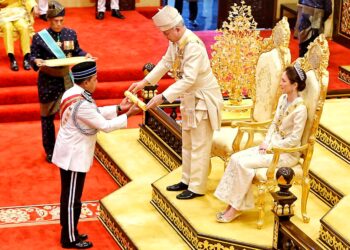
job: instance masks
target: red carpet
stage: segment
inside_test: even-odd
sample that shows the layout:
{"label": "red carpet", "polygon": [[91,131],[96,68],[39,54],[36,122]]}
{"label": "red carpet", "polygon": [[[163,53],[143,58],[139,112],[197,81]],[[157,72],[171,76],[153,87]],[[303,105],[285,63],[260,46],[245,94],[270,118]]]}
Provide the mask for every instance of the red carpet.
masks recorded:
{"label": "red carpet", "polygon": [[[99,21],[94,18],[94,8],[72,8],[67,10],[65,21],[65,25],[74,29],[77,31],[79,42],[82,48],[98,58],[97,62],[99,83],[98,88],[94,96],[98,101],[99,104],[115,104],[117,100],[122,98],[125,90],[129,87],[132,82],[139,80],[143,77],[142,67],[145,63],[150,62],[156,63],[165,51],[167,46],[167,42],[164,37],[154,26],[152,22],[143,15],[136,11],[125,11],[126,20],[120,20],[107,15],[104,21]],[[20,65],[20,72],[14,72],[9,69],[8,59],[5,53],[1,53],[0,60],[0,122],[27,121],[36,120],[40,120],[39,109],[36,83],[37,79],[37,73],[33,71],[24,71],[21,66],[22,57],[19,51],[18,41],[16,44],[16,57]],[[37,31],[47,27],[47,23],[37,19],[35,26]],[[169,80],[166,80],[161,83],[160,91],[170,84]],[[151,9],[139,10],[146,15],[153,12]],[[0,43],[0,50],[4,51],[3,43]]]}
{"label": "red carpet", "polygon": [[[142,68],[146,62],[156,63],[165,51],[167,46],[167,42],[163,35],[154,27],[152,21],[148,19],[154,12],[154,8],[142,8],[137,11],[125,11],[126,21],[113,18],[108,14],[104,21],[99,21],[94,18],[94,8],[67,8],[66,26],[76,29],[81,47],[98,58],[98,76],[99,82],[97,90],[94,96],[100,104],[114,104],[116,100],[122,98],[124,92],[132,82],[139,80],[143,77]],[[25,71],[20,67],[20,72],[14,72],[9,69],[8,59],[3,52],[0,57],[0,122],[27,121],[40,119],[36,83],[37,73],[33,71]],[[344,55],[350,51],[339,44],[330,41],[331,56],[329,65],[330,77],[329,91],[338,90],[350,90],[350,86],[338,80],[338,66],[348,64]],[[200,31],[196,33],[204,40],[209,52],[211,52],[211,46],[214,42],[215,31]],[[292,38],[290,46],[293,60],[298,56],[298,41]],[[37,31],[47,27],[47,23],[37,18],[35,26]],[[173,80],[167,79],[160,82],[160,92],[168,86]],[[16,53],[18,61],[22,61],[17,42]],[[268,36],[270,32],[263,31],[262,36]],[[4,51],[3,43],[0,43],[0,50]]]}
{"label": "red carpet", "polygon": [[[60,191],[60,180],[58,168],[52,164],[46,163],[44,151],[41,145],[41,130],[39,121],[32,122],[0,123],[1,136],[0,145],[0,165],[2,169],[0,173],[0,240],[1,244],[0,249],[61,249],[59,245],[60,225],[59,227],[58,207]],[[83,209],[81,222],[79,226],[80,232],[89,233],[89,239],[94,243],[94,249],[119,249],[115,242],[97,219],[96,202],[92,202]],[[97,201],[115,190],[119,187],[101,165],[96,160],[87,176],[82,199],[84,201]],[[129,118],[128,127],[137,127],[141,120],[141,115]],[[56,122],[56,129],[59,123]],[[95,221],[85,221],[91,219]]]}

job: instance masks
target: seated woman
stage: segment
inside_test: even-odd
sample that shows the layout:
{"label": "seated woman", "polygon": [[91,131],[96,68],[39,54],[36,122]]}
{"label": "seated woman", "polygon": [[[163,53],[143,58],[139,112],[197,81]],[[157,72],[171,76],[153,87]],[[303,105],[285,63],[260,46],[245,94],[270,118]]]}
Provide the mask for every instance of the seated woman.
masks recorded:
{"label": "seated woman", "polygon": [[[254,199],[252,185],[252,181],[255,175],[255,169],[260,168],[267,168],[272,160],[273,154],[266,154],[266,150],[272,147],[287,147],[285,148],[300,146],[302,136],[307,118],[307,109],[303,101],[297,92],[305,90],[306,73],[301,69],[299,63],[293,66],[288,66],[282,75],[282,79],[280,84],[282,91],[274,118],[269,128],[263,143],[259,146],[253,147],[233,154],[222,178],[214,194],[219,199],[228,204],[227,208],[223,212],[219,212],[216,217],[218,222],[230,222],[239,216],[242,211],[250,209],[254,207]],[[294,165],[299,161],[300,153],[285,153],[280,156],[278,166],[290,167]]]}

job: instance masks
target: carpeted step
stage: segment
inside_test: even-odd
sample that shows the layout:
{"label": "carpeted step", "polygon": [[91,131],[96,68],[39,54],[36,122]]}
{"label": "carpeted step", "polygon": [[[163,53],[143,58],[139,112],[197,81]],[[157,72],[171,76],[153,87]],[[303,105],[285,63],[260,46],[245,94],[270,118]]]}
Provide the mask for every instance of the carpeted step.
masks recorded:
{"label": "carpeted step", "polygon": [[[34,103],[38,102],[38,92],[36,86],[22,86],[18,87],[8,87],[0,88],[0,105],[21,104],[30,103]],[[124,93],[134,81],[122,81],[118,82],[98,82],[96,92],[95,91],[94,96],[95,100],[102,99],[124,98]],[[165,79],[160,81],[158,91],[161,92],[174,81],[171,79]]]}
{"label": "carpeted step", "polygon": [[[40,119],[40,108],[38,100],[37,88],[33,86],[25,86],[23,87],[0,88],[0,122],[34,121]],[[98,86],[94,96],[98,106],[111,105],[119,104],[124,97],[124,91],[127,90],[132,82],[130,81],[125,81],[123,82],[106,82],[98,83]],[[159,86],[159,92],[163,91],[174,81],[171,79],[165,79],[160,81]]]}
{"label": "carpeted step", "polygon": [[[39,103],[26,103],[24,104],[16,104],[4,105],[0,105],[0,123],[7,122],[12,122],[33,121],[40,120],[40,107]],[[116,99],[108,99],[96,100],[97,106],[115,105],[120,103],[122,99],[118,98],[114,98]]]}

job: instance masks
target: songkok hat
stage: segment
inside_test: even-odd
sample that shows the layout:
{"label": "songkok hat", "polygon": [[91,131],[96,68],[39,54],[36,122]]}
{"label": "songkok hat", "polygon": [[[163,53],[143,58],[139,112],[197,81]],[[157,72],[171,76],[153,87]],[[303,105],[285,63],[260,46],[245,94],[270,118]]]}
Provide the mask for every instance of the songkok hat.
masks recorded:
{"label": "songkok hat", "polygon": [[60,2],[54,1],[50,1],[48,2],[48,6],[47,15],[46,13],[47,18],[52,18],[60,16],[64,16],[65,15],[65,11],[64,6],[59,3]]}
{"label": "songkok hat", "polygon": [[90,77],[96,74],[97,70],[95,61],[86,61],[88,62],[84,62],[74,65],[71,70],[74,80],[74,82],[81,82],[89,77]]}
{"label": "songkok hat", "polygon": [[174,27],[183,20],[182,17],[177,10],[177,9],[171,6],[167,5],[158,11],[159,12],[152,17],[154,23],[161,31],[165,31],[170,29]]}

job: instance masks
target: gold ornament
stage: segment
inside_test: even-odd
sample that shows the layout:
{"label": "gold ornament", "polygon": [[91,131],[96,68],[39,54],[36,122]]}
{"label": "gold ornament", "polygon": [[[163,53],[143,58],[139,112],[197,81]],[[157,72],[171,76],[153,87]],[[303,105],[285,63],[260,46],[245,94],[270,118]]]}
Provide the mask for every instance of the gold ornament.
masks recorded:
{"label": "gold ornament", "polygon": [[246,5],[243,0],[240,7],[236,3],[231,7],[232,11],[229,12],[228,22],[223,22],[222,28],[218,30],[219,35],[215,37],[216,42],[212,47],[212,60],[211,60],[213,72],[217,78],[223,94],[228,94],[231,105],[238,105],[242,102],[243,92],[248,96],[251,97],[255,96],[255,76],[256,66],[262,47],[262,39],[260,36],[260,31],[256,30],[257,25],[251,13],[251,7]]}

